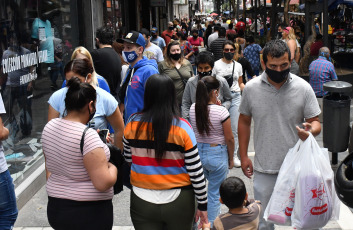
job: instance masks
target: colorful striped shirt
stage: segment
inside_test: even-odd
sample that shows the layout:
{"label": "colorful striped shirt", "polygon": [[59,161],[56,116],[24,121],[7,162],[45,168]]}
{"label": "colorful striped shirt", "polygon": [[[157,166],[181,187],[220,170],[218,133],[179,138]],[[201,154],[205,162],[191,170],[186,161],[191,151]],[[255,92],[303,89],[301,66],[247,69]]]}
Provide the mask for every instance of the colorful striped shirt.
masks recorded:
{"label": "colorful striped shirt", "polygon": [[81,154],[80,145],[83,132],[86,127],[84,124],[77,122],[70,121],[60,118],[56,118],[48,122],[44,128],[42,135],[42,140],[43,150],[46,161],[46,168],[51,174],[48,179],[46,187],[48,196],[58,198],[80,201],[110,200],[113,196],[113,187],[103,192],[98,191],[94,186],[84,165],[83,156],[95,149],[100,148],[104,149],[107,160],[110,158],[110,152],[108,147],[101,140],[97,132],[92,129],[88,129],[85,135],[83,148],[83,152]]}
{"label": "colorful striped shirt", "polygon": [[135,139],[136,130],[142,114],[136,114],[131,116],[125,129],[123,141],[124,143],[124,155],[127,161],[131,163],[131,184],[136,187],[154,190],[166,190],[176,188],[182,188],[192,185],[198,202],[199,210],[207,210],[207,199],[206,184],[200,159],[198,152],[196,138],[191,126],[186,120],[180,118],[180,120],[174,119],[167,140],[166,151],[161,161],[157,161],[155,157],[154,145],[153,141],[147,138],[149,132],[151,132],[151,123],[143,123],[139,131],[140,134],[138,139]]}
{"label": "colorful striped shirt", "polygon": [[319,97],[326,96],[327,92],[323,90],[323,84],[330,81],[338,79],[336,74],[335,69],[332,63],[325,58],[327,57],[322,57],[320,56],[319,58],[311,63],[309,67],[309,82],[312,87],[314,91],[316,96]]}

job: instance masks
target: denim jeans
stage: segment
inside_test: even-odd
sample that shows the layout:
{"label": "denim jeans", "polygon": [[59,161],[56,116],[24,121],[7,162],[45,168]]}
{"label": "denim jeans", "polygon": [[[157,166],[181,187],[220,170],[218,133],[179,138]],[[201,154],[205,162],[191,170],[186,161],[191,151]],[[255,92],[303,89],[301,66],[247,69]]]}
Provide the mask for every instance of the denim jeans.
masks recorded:
{"label": "denim jeans", "polygon": [[221,204],[219,200],[220,196],[219,192],[219,188],[222,182],[226,179],[228,171],[228,160],[227,145],[218,145],[213,147],[209,144],[205,143],[197,143],[198,147],[199,153],[205,176],[208,181],[208,203],[207,207],[208,217],[209,222],[213,223],[216,217],[220,214],[220,210]]}
{"label": "denim jeans", "polygon": [[12,178],[8,170],[4,172],[0,173],[0,229],[3,230],[8,230],[12,229],[15,222],[17,218],[18,212],[16,203],[16,199],[13,182]]}
{"label": "denim jeans", "polygon": [[234,153],[234,157],[237,154],[239,145],[238,140],[238,129],[239,111],[238,111],[241,100],[241,96],[240,92],[236,92],[232,91],[231,94],[232,96],[231,105],[229,109],[230,116],[231,122],[231,128],[233,133],[235,144]]}

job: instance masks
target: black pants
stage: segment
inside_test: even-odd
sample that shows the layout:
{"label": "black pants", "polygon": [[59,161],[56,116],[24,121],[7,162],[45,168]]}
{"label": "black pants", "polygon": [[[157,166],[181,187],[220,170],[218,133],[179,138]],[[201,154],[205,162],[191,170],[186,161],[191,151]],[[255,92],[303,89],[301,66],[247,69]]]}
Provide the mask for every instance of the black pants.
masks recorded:
{"label": "black pants", "polygon": [[111,230],[113,225],[113,209],[112,200],[94,201],[76,201],[58,198],[48,197],[48,202],[47,211],[48,219],[50,226],[56,230]]}
{"label": "black pants", "polygon": [[191,230],[193,225],[196,208],[196,202],[194,192],[192,189],[182,189],[180,194],[178,198],[171,203],[163,204],[156,204],[148,202],[140,198],[131,190],[131,196],[130,213],[131,217],[135,230]]}

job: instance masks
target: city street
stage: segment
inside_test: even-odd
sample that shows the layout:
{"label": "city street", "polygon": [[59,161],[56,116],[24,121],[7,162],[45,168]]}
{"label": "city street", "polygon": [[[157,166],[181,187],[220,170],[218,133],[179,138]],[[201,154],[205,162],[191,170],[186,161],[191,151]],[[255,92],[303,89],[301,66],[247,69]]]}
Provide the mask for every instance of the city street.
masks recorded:
{"label": "city street", "polygon": [[[46,212],[47,202],[47,197],[44,185],[37,194],[21,209],[15,226],[15,230],[33,230],[50,229],[52,228],[47,228],[49,225]],[[131,222],[129,210],[130,202],[130,190],[124,187],[124,191],[114,197],[113,201],[114,207],[114,226],[113,230],[127,230],[134,229]],[[348,230],[353,230],[353,225],[351,221],[353,218],[352,212],[345,205],[341,204],[340,221],[331,221],[322,229],[337,230],[341,229]],[[235,176],[239,177],[244,181],[250,198],[253,198],[252,180],[249,179],[244,176],[240,168],[234,168],[229,171],[229,176]],[[249,150],[249,156],[253,159],[254,154],[253,139],[251,135]],[[316,139],[321,147],[323,146],[322,139],[322,132]],[[276,226],[276,230],[283,230],[292,229],[291,227]],[[343,153],[339,153],[339,161],[343,160],[347,153],[347,152]],[[227,212],[227,208],[222,204],[222,213]]]}

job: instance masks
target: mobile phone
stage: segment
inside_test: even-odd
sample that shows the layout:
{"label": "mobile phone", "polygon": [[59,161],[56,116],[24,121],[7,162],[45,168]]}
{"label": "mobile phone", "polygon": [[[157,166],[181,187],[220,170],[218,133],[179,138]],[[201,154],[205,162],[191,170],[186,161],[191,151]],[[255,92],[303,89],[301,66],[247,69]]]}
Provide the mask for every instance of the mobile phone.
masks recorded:
{"label": "mobile phone", "polygon": [[99,135],[103,141],[106,140],[106,139],[109,134],[109,129],[103,129],[99,131]]}

